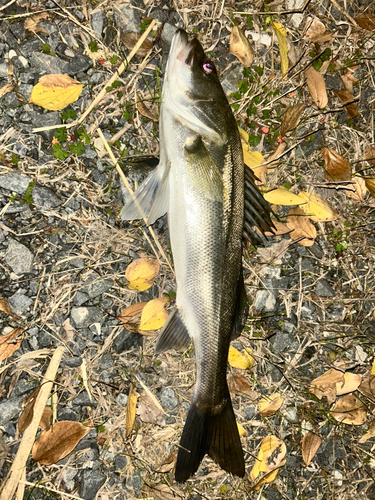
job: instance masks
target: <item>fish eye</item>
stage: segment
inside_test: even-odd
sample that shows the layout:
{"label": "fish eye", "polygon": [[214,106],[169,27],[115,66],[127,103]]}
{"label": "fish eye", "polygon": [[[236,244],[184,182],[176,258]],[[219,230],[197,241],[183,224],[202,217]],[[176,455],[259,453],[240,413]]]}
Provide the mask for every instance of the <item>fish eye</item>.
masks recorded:
{"label": "fish eye", "polygon": [[201,66],[203,70],[206,74],[209,74],[216,73],[216,69],[215,66],[212,61],[208,60],[204,60],[201,64]]}

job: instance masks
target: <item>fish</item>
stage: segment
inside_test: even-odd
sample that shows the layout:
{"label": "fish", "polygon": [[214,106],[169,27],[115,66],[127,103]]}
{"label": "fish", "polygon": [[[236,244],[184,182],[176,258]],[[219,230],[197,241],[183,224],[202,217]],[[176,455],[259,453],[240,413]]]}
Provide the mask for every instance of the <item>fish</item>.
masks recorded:
{"label": "fish", "polygon": [[245,473],[244,456],[226,378],[229,343],[241,334],[247,317],[249,307],[244,284],[242,264],[243,240],[258,244],[260,238],[254,230],[256,225],[263,234],[273,228],[270,207],[255,185],[255,176],[248,167],[244,167],[240,135],[233,113],[220,83],[215,65],[205,54],[200,42],[195,38],[190,40],[184,30],[178,29],[173,38],[165,71],[159,118],[160,142],[160,157],[158,166],[139,187],[132,200],[125,205],[121,213],[123,220],[131,220],[146,216],[149,225],[167,212],[170,240],[176,279],[176,304],[159,334],[155,348],[157,354],[172,348],[184,348],[193,340],[196,364],[196,381],[190,406],[180,440],[175,469],[176,482],[184,482],[197,471],[203,458],[207,454],[224,470],[242,478]]}

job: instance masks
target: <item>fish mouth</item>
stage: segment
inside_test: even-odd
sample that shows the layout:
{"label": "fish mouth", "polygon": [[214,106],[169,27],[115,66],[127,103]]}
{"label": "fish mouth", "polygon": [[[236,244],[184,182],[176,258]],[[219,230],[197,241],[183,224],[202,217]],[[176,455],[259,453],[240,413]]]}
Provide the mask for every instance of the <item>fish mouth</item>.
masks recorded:
{"label": "fish mouth", "polygon": [[198,40],[194,38],[189,42],[188,37],[185,31],[180,28],[176,33],[173,40],[173,44],[171,50],[175,55],[176,59],[180,62],[190,67],[191,67],[198,62],[202,56],[204,56],[203,50]]}

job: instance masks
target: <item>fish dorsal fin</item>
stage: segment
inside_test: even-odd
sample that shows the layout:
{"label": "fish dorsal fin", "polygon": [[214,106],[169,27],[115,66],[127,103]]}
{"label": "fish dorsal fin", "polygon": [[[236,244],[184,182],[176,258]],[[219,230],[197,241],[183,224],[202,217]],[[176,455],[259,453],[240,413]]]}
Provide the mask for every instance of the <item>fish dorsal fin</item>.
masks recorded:
{"label": "fish dorsal fin", "polygon": [[237,285],[236,296],[236,303],[235,310],[234,323],[232,329],[231,340],[237,339],[241,334],[245,325],[246,320],[248,315],[249,308],[249,304],[245,288],[244,281],[243,272],[243,268],[241,267],[240,275],[239,280]]}
{"label": "fish dorsal fin", "polygon": [[188,332],[182,320],[178,309],[176,307],[170,314],[160,332],[156,343],[155,350],[156,353],[160,353],[173,348],[177,349],[184,348],[188,346],[191,340]]}
{"label": "fish dorsal fin", "polygon": [[146,216],[148,225],[153,224],[156,220],[167,212],[169,203],[169,163],[166,161],[160,163],[142,183],[133,195],[132,199],[124,206],[120,214],[122,220],[131,220],[145,218]]}
{"label": "fish dorsal fin", "polygon": [[222,176],[218,168],[215,164],[206,148],[200,135],[192,133],[186,140],[184,144],[186,164],[186,170],[195,188],[199,188],[210,199],[216,201],[224,202],[227,197],[227,193]]}
{"label": "fish dorsal fin", "polygon": [[244,166],[245,172],[245,190],[244,231],[244,239],[252,244],[256,245],[262,243],[261,239],[258,234],[253,230],[254,226],[257,226],[263,234],[266,232],[273,232],[274,226],[270,216],[272,212],[270,205],[264,198],[255,183],[256,179],[257,179],[251,168]]}

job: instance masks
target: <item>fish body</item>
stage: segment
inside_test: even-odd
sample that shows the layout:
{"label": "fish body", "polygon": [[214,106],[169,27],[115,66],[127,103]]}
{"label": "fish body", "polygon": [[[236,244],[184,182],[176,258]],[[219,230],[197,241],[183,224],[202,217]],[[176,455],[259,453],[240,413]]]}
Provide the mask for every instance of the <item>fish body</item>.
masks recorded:
{"label": "fish body", "polygon": [[[254,223],[265,230],[270,228],[269,207],[256,188],[251,172],[245,177],[240,137],[236,123],[212,62],[207,59],[199,42],[195,39],[189,41],[184,30],[178,30],[174,36],[168,60],[163,88],[160,116],[160,161],[157,168],[135,193],[135,201],[125,206],[121,215],[125,219],[140,218],[139,207],[151,223],[167,211],[171,245],[177,284],[176,305],[159,335],[156,346],[156,352],[186,346],[193,338],[196,361],[196,384],[182,435],[176,464],[175,479],[180,482],[187,480],[197,469],[206,453],[225,470],[241,477],[245,474],[244,458],[226,379],[227,361],[230,341],[241,333],[247,316],[248,306],[242,275],[242,241],[246,222],[251,236]],[[250,190],[252,194],[247,204],[245,194]]]}

